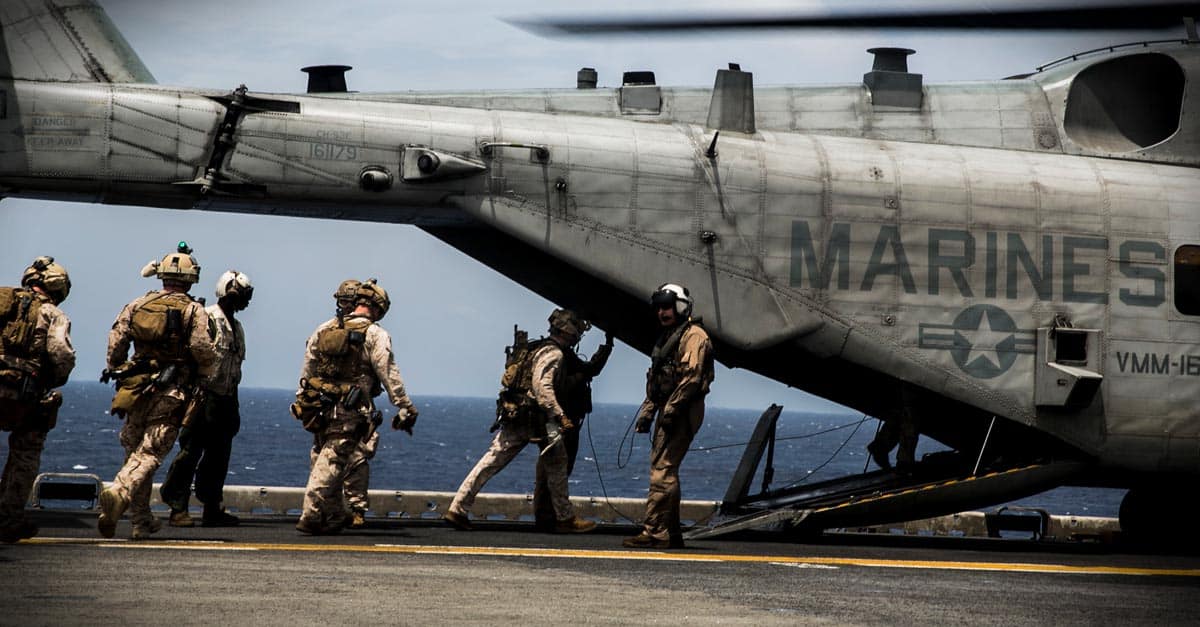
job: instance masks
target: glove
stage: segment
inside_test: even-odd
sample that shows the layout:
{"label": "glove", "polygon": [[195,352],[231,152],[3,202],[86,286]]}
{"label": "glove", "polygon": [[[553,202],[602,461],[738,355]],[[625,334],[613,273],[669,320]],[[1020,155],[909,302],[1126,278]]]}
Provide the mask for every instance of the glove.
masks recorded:
{"label": "glove", "polygon": [[558,418],[559,423],[563,432],[576,428],[575,427],[574,423],[568,418],[564,415],[560,415]]}
{"label": "glove", "polygon": [[614,343],[612,334],[606,331],[605,334],[604,344],[610,347],[612,347]]}
{"label": "glove", "polygon": [[400,408],[392,421],[392,429],[403,431],[412,436],[414,427],[419,413],[415,407]]}

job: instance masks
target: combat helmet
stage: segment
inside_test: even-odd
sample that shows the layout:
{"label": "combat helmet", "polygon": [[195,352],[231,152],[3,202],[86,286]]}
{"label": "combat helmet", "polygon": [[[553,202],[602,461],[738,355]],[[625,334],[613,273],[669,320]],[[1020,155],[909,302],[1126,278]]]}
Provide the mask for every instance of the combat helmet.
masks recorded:
{"label": "combat helmet", "polygon": [[225,298],[231,298],[237,310],[245,309],[252,297],[254,288],[248,276],[241,272],[231,269],[222,274],[217,281],[215,292],[218,301]]}
{"label": "combat helmet", "polygon": [[666,307],[673,306],[677,315],[686,318],[690,316],[693,308],[693,301],[687,288],[673,283],[665,283],[657,288],[655,292],[651,295],[650,302],[654,307]]}
{"label": "combat helmet", "polygon": [[365,282],[361,283],[357,289],[355,302],[372,305],[379,309],[380,313],[377,320],[381,320],[387,313],[390,308],[390,299],[386,291],[378,285],[376,278],[370,278]]}
{"label": "combat helmet", "polygon": [[571,338],[577,342],[587,330],[588,331],[591,327],[590,323],[582,319],[573,311],[559,308],[554,310],[548,318],[551,333],[558,332]]}
{"label": "combat helmet", "polygon": [[51,298],[55,304],[61,304],[67,297],[71,287],[71,282],[67,270],[61,265],[54,262],[54,258],[49,256],[38,256],[25,271],[22,276],[21,283],[22,287],[40,286]]}
{"label": "combat helmet", "polygon": [[349,279],[342,281],[333,295],[339,313],[344,314],[349,312],[354,308],[361,282],[355,279]]}
{"label": "combat helmet", "polygon": [[152,261],[143,268],[141,273],[143,277],[157,276],[161,280],[169,280],[192,284],[198,283],[201,267],[191,254],[193,251],[185,241],[180,241],[177,246],[176,252],[167,254],[160,261]]}

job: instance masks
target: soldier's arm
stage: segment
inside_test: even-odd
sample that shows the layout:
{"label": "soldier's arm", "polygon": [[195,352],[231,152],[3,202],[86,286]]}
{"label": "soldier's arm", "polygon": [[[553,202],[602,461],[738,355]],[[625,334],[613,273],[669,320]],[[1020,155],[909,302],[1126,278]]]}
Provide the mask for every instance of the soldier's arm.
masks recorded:
{"label": "soldier's arm", "polygon": [[663,407],[663,414],[673,415],[690,403],[699,395],[704,385],[704,365],[708,362],[712,347],[706,335],[694,328],[688,330],[681,339],[679,347],[680,354],[679,365],[679,382]]}
{"label": "soldier's arm", "polygon": [[200,377],[206,379],[212,376],[216,370],[218,358],[215,347],[209,333],[209,316],[202,306],[197,304],[193,306],[191,330],[189,340],[189,350],[198,367],[198,373]]}
{"label": "soldier's arm", "polygon": [[531,387],[539,407],[544,411],[547,418],[552,419],[563,416],[564,412],[557,399],[554,388],[555,376],[562,364],[563,358],[562,351],[551,348],[545,348],[538,351],[534,358]]}
{"label": "soldier's arm", "polygon": [[66,383],[76,363],[76,355],[70,340],[70,321],[66,314],[55,307],[42,307],[43,316],[47,317],[46,324],[47,332],[46,353],[52,368],[53,381],[49,387],[58,387]]}
{"label": "soldier's arm", "polygon": [[124,307],[114,322],[109,334],[106,361],[108,369],[116,369],[125,363],[132,339],[130,333],[131,317],[134,303],[130,303]]}
{"label": "soldier's arm", "polygon": [[318,334],[323,325],[317,328],[310,336],[306,343],[305,350],[300,376],[301,379],[307,379],[312,378],[315,374],[316,355],[315,348]]}
{"label": "soldier's arm", "polygon": [[598,375],[604,368],[613,350],[613,345],[605,343],[600,345],[590,359],[584,363],[581,369],[587,375],[589,379]]}
{"label": "soldier's arm", "polygon": [[413,408],[414,404],[406,391],[405,386],[395,361],[390,335],[375,324],[369,329],[366,348],[376,377],[387,393],[392,404],[398,408],[405,409]]}

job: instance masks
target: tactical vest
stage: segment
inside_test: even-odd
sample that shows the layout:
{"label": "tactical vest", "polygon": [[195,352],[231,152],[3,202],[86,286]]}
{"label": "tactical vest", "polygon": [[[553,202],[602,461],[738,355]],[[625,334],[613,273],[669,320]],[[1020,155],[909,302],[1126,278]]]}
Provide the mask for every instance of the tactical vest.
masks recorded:
{"label": "tactical vest", "polygon": [[680,341],[686,330],[697,322],[690,320],[676,327],[670,334],[660,338],[653,348],[651,355],[651,367],[647,375],[648,381],[648,396],[651,401],[660,405],[668,401],[671,395],[678,386],[680,376],[679,372],[678,353]]}
{"label": "tactical vest", "polygon": [[[541,425],[541,412],[532,389],[532,381],[534,358],[540,349],[552,342],[544,338],[528,341],[527,333],[514,328],[514,344],[505,350],[506,354],[505,370],[501,378],[501,388],[497,401],[497,420],[502,423],[519,422],[535,427]],[[555,386],[557,391],[559,381],[555,380]]]}
{"label": "tactical vest", "polygon": [[[559,402],[568,418],[581,419],[587,416],[593,410],[591,383],[592,377],[583,372],[585,362],[572,350],[564,350],[562,369],[560,376],[562,383],[558,396]],[[561,386],[556,385],[556,390]]]}
{"label": "tactical vest", "polygon": [[20,378],[27,376],[37,376],[41,367],[41,359],[46,347],[46,330],[37,328],[38,317],[43,301],[34,291],[23,288],[0,287],[0,376],[6,371],[11,371],[3,379]]}
{"label": "tactical vest", "polygon": [[328,381],[342,383],[357,383],[361,377],[372,373],[372,368],[365,354],[365,342],[367,329],[374,323],[369,319],[364,317],[353,317],[347,320],[340,318],[337,325],[327,327],[318,332],[314,346],[315,361],[313,365],[313,370],[316,376]]}
{"label": "tactical vest", "polygon": [[145,361],[154,360],[161,364],[173,363],[180,364],[190,363],[191,357],[189,346],[194,316],[188,313],[195,304],[191,297],[183,293],[162,293],[143,303],[131,313],[130,333],[134,341],[134,361]]}

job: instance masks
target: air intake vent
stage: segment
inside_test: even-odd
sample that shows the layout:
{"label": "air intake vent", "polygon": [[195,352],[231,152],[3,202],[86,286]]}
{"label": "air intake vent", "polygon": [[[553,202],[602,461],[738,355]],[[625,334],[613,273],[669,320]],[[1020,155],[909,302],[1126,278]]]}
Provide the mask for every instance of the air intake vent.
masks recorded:
{"label": "air intake vent", "polygon": [[1114,153],[1133,151],[1160,143],[1171,137],[1179,128],[1185,81],[1184,73],[1176,61],[1168,56],[1152,52],[1121,57],[1092,65],[1077,74],[1069,91],[1064,119],[1064,128],[1068,136],[1078,145],[1094,150]]}
{"label": "air intake vent", "polygon": [[353,67],[344,65],[318,65],[301,68],[308,76],[307,93],[343,93],[347,92],[345,73]]}

